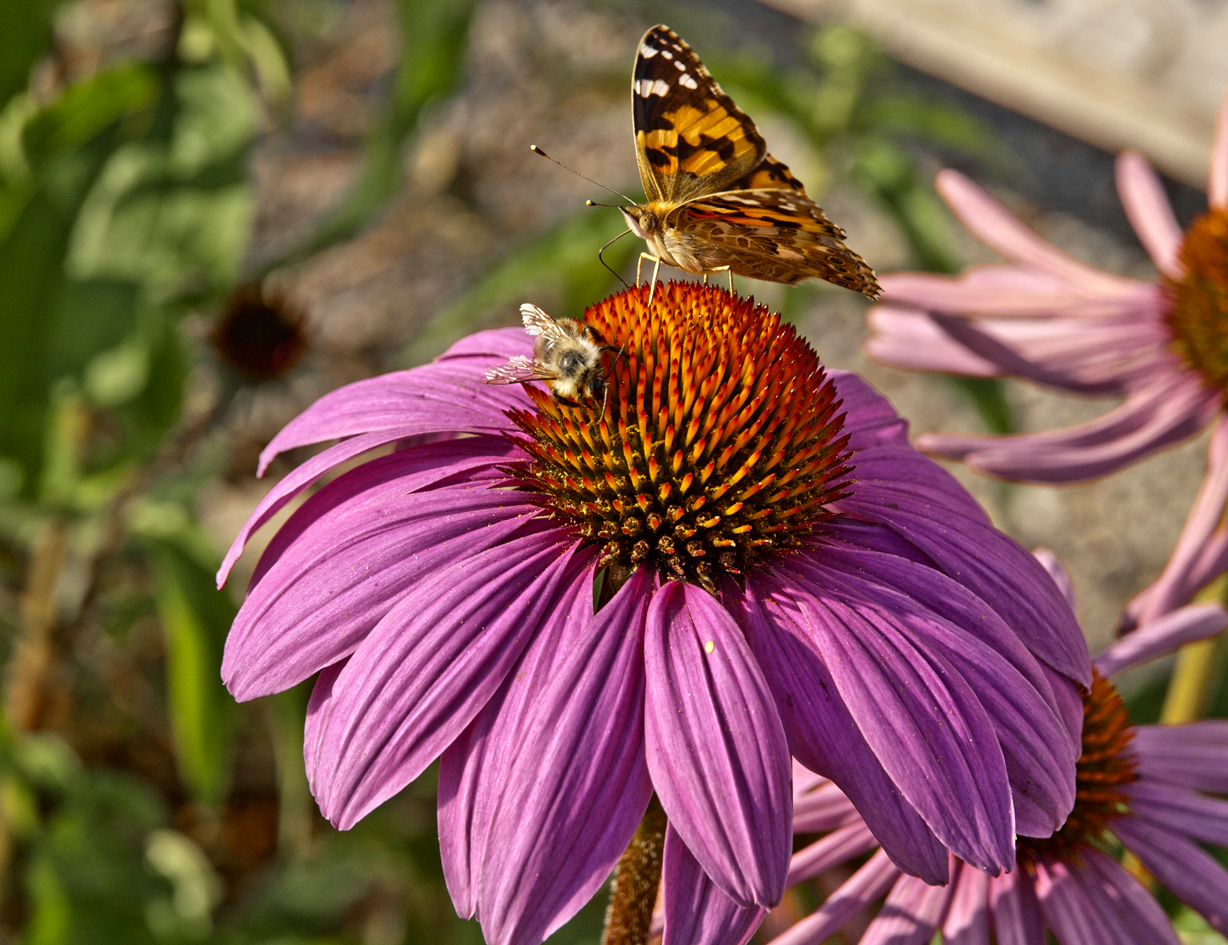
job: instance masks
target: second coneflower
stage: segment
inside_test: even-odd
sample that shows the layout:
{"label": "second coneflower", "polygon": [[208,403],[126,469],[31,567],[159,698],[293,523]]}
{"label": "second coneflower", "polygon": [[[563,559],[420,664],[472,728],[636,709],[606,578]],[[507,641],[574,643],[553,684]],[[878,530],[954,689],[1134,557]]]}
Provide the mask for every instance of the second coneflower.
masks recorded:
{"label": "second coneflower", "polygon": [[[655,791],[667,825],[662,832],[666,943],[689,941],[733,907],[768,907],[783,895],[791,850],[791,754],[844,788],[898,867],[929,882],[946,881],[949,851],[993,874],[1014,862],[1014,835],[1050,835],[1073,806],[1081,708],[1077,685],[1091,682],[1087,651],[1069,608],[1035,559],[999,531],[953,478],[907,445],[906,423],[856,375],[824,371],[811,347],[776,316],[718,288],[679,284],[631,289],[587,310],[586,320],[612,348],[607,402],[559,403],[544,388],[484,385],[485,372],[531,352],[531,338],[518,328],[475,334],[430,365],[353,384],[324,397],[273,439],[263,461],[288,448],[339,439],[275,486],[245,526],[223,568],[223,579],[251,532],[324,473],[378,446],[398,442],[399,449],[345,472],[313,494],[280,529],[260,562],[227,644],[222,674],[237,699],[254,699],[318,674],[304,744],[311,787],[326,817],[346,829],[440,759],[439,821],[444,870],[458,912],[477,916],[489,943],[536,943],[569,918],[601,885],[636,834]],[[649,914],[656,882],[643,893]]]}

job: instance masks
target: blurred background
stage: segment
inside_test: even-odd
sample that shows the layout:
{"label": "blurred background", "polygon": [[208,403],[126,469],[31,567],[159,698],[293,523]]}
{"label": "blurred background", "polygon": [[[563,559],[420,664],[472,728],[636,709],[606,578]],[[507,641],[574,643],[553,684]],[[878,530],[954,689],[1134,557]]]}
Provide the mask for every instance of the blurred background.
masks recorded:
{"label": "blurred background", "polygon": [[[424,362],[472,330],[517,323],[517,304],[528,299],[570,317],[618,286],[595,250],[624,227],[617,212],[583,207],[605,193],[528,152],[532,143],[609,187],[639,193],[627,93],[637,39],[657,21],[678,29],[874,268],[952,271],[990,257],[951,220],[930,185],[939,166],[956,166],[985,183],[1050,240],[1098,266],[1147,278],[1153,272],[1116,202],[1111,151],[1134,146],[1160,166],[1183,224],[1199,211],[1214,113],[1228,80],[1228,1],[1217,0],[794,0],[655,3],[593,0],[5,0],[0,27],[0,637],[4,712],[0,727],[0,944],[480,943],[477,925],[456,919],[439,873],[432,772],[345,835],[325,824],[306,789],[301,752],[306,688],[238,707],[217,679],[222,643],[262,543],[247,552],[224,594],[212,579],[225,547],[270,484],[304,457],[292,452],[255,480],[256,455],[277,429],[324,392],[367,375]],[[1003,486],[953,470],[1021,543],[1054,548],[1072,568],[1092,646],[1106,642],[1123,603],[1161,570],[1204,471],[1201,439],[1096,484],[1061,489]],[[1026,387],[900,374],[863,357],[864,299],[826,284],[792,289],[740,280],[737,288],[783,311],[812,341],[827,365],[863,372],[919,430],[1029,430],[1067,424],[1098,414],[1105,404],[1050,397]],[[1168,671],[1162,664],[1126,683],[1136,720],[1155,718]],[[605,903],[600,896],[551,942],[596,943]],[[627,238],[605,254],[614,268],[630,272],[641,247]],[[1189,914],[1176,915],[1188,942],[1221,942]],[[1213,684],[1207,711],[1225,715],[1228,693]],[[814,902],[845,877],[828,875],[812,889]]]}

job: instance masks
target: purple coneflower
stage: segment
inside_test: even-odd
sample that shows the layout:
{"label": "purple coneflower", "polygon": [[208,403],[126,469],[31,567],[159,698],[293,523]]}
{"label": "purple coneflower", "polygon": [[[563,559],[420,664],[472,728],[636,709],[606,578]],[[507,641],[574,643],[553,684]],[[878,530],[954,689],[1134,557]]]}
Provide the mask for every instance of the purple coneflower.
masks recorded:
{"label": "purple coneflower", "polygon": [[[1095,677],[1083,698],[1084,717],[1077,800],[1070,817],[1058,832],[1047,838],[1019,838],[1016,868],[995,878],[952,857],[950,884],[937,888],[904,874],[879,849],[816,910],[771,940],[771,945],[818,945],[868,906],[886,896],[859,945],[927,945],[941,929],[943,941],[968,945],[1043,945],[1050,932],[1060,945],[1179,945],[1178,938],[1157,899],[1112,855],[1119,844],[1134,854],[1158,881],[1221,932],[1228,932],[1228,871],[1198,844],[1228,847],[1228,802],[1205,794],[1228,794],[1228,720],[1205,720],[1181,726],[1130,726],[1122,700],[1107,678],[1228,627],[1228,615],[1220,605],[1194,605],[1170,612],[1114,644],[1094,659]],[[795,775],[795,832],[827,834],[794,855],[789,876],[791,886],[875,850],[878,845],[850,801],[828,780],[800,770]],[[1070,583],[1054,557],[1037,552],[1067,589]],[[729,907],[735,917],[750,912]]]}
{"label": "purple coneflower", "polygon": [[324,815],[344,830],[439,761],[439,825],[445,874],[458,912],[478,918],[490,943],[539,942],[594,895],[634,836],[655,793],[668,820],[663,853],[667,945],[724,914],[725,903],[758,910],[783,895],[791,850],[791,753],[844,788],[898,868],[934,883],[947,880],[948,850],[992,873],[1013,862],[1015,834],[1048,836],[1072,809],[1080,717],[1077,685],[1091,681],[1086,645],[1069,608],[1039,563],[1000,531],[949,474],[907,445],[907,424],[856,375],[824,371],[811,347],[776,315],[717,288],[674,283],[655,293],[638,286],[587,310],[586,320],[611,347],[608,403],[562,404],[540,388],[484,385],[484,373],[532,350],[523,330],[492,330],[464,339],[433,364],[356,383],[325,396],[284,429],[264,451],[263,466],[282,450],[339,439],[277,484],[245,524],[221,570],[223,579],[251,533],[323,474],[383,444],[399,448],[339,475],[309,498],[278,531],[261,560],[226,645],[222,676],[241,701],[279,691],[319,673],[309,709],[304,748],[311,787]]}
{"label": "purple coneflower", "polygon": [[1155,173],[1140,155],[1125,151],[1117,161],[1117,183],[1127,215],[1160,273],[1154,282],[1120,277],[1087,266],[1046,243],[986,193],[953,170],[939,173],[937,187],[966,228],[1010,263],[975,267],[957,278],[908,272],[882,278],[883,302],[868,314],[874,334],[865,347],[872,357],[902,368],[988,377],[1013,376],[1077,394],[1122,396],[1123,403],[1098,419],[1062,430],[1007,436],[932,434],[918,437],[918,447],[936,455],[961,459],[981,473],[1025,481],[1063,483],[1103,476],[1195,434],[1222,413],[1228,381],[1228,97],[1220,112],[1208,184],[1209,210],[1181,232]]}

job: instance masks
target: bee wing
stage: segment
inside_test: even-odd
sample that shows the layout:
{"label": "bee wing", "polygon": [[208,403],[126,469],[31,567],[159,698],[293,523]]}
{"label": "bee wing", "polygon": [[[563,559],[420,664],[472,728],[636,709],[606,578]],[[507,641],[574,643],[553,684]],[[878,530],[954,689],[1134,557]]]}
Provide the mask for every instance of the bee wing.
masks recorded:
{"label": "bee wing", "polygon": [[489,384],[504,384],[525,383],[536,380],[552,380],[558,377],[556,373],[541,362],[526,356],[516,356],[501,366],[488,369],[485,373],[485,382]]}
{"label": "bee wing", "polygon": [[526,333],[533,336],[542,335],[553,341],[558,341],[566,339],[567,335],[555,318],[531,303],[523,303],[520,308],[522,318]]}

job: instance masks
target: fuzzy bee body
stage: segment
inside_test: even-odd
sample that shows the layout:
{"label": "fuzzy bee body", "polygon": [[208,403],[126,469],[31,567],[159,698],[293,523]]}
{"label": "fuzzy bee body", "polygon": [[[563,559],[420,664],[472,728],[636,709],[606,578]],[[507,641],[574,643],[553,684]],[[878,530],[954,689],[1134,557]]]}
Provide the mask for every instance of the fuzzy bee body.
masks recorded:
{"label": "fuzzy bee body", "polygon": [[526,383],[535,380],[546,382],[555,400],[571,404],[600,401],[606,403],[608,371],[603,362],[603,353],[618,350],[606,344],[596,329],[577,320],[566,318],[556,319],[528,302],[520,307],[526,331],[535,337],[533,357],[517,356],[498,368],[486,371],[486,382],[494,384]]}

